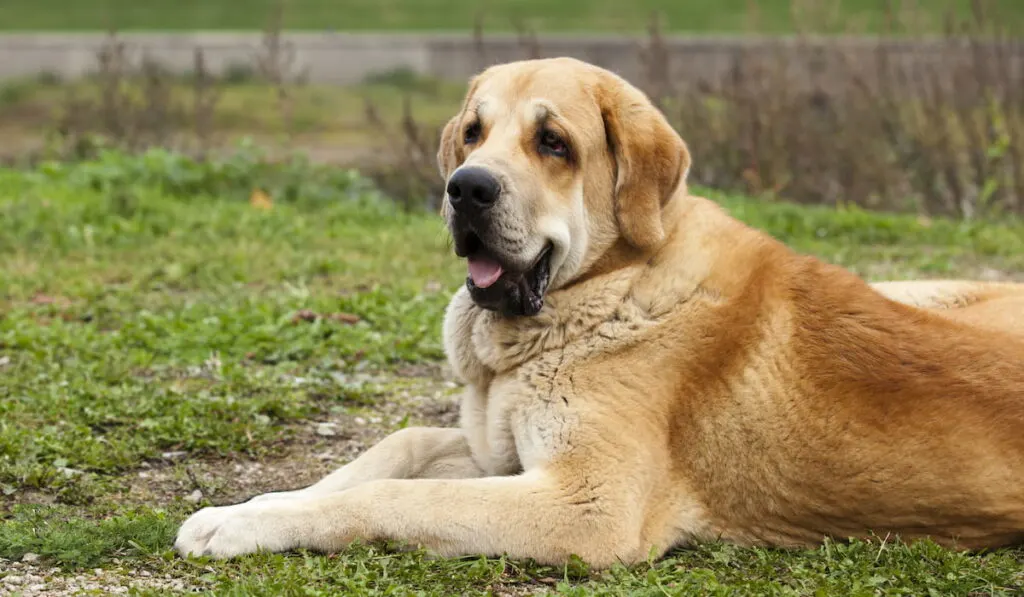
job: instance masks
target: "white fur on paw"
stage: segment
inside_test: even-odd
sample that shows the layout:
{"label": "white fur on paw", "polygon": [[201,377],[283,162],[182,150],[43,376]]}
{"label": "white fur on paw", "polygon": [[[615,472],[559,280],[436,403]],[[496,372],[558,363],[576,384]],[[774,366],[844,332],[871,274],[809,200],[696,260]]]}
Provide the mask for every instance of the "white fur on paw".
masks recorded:
{"label": "white fur on paw", "polygon": [[286,551],[295,547],[295,534],[288,529],[287,513],[274,501],[259,503],[245,503],[231,506],[203,508],[188,518],[179,530],[174,548],[183,556],[201,556],[206,555],[221,559],[239,556],[262,550],[275,552]]}

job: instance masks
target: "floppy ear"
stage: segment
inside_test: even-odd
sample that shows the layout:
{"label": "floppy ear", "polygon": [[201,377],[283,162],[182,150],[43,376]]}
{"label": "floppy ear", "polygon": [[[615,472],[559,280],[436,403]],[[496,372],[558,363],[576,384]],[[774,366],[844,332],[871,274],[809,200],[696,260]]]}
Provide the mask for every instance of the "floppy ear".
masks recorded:
{"label": "floppy ear", "polygon": [[437,163],[442,179],[446,180],[449,175],[458,165],[458,160],[456,144],[455,132],[462,118],[462,111],[450,119],[444,127],[441,134],[437,155]]}
{"label": "floppy ear", "polygon": [[608,76],[599,90],[599,101],[608,142],[616,160],[617,174],[615,189],[615,212],[621,232],[628,242],[638,248],[649,248],[661,242],[664,236],[662,209],[685,179],[690,166],[690,156],[686,145],[660,112],[641,91],[615,76]]}

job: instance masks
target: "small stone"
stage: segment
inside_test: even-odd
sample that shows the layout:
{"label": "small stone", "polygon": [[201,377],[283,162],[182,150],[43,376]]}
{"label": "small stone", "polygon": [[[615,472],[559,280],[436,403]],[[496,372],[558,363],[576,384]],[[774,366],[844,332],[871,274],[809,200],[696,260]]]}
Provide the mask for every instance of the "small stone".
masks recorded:
{"label": "small stone", "polygon": [[32,563],[36,562],[40,559],[40,555],[32,552],[27,552],[22,556],[21,561],[27,563]]}
{"label": "small stone", "polygon": [[203,498],[203,494],[201,490],[197,489],[188,495],[183,498],[186,501],[190,503],[198,503]]}
{"label": "small stone", "polygon": [[167,460],[178,460],[186,456],[188,452],[182,451],[169,451],[161,453],[161,457]]}
{"label": "small stone", "polygon": [[337,435],[337,424],[329,422],[318,423],[316,430],[316,434],[320,436],[327,437],[332,437]]}
{"label": "small stone", "polygon": [[366,425],[367,421],[362,417],[355,417],[354,420],[355,423],[361,425]]}
{"label": "small stone", "polygon": [[24,580],[22,576],[16,575],[8,575],[2,579],[5,584],[10,584],[12,585],[17,584],[21,584]]}

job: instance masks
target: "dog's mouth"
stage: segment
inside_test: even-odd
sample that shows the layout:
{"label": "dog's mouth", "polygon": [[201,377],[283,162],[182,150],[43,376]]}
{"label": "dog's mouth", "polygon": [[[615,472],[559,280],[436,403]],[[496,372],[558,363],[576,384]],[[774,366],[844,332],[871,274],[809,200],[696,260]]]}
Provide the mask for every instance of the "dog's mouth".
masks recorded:
{"label": "dog's mouth", "polygon": [[466,285],[474,302],[482,308],[499,312],[506,316],[535,316],[541,309],[550,278],[551,245],[546,246],[530,266],[524,269],[513,267],[490,251],[476,233],[469,231],[456,241],[456,254],[467,258],[468,272]]}

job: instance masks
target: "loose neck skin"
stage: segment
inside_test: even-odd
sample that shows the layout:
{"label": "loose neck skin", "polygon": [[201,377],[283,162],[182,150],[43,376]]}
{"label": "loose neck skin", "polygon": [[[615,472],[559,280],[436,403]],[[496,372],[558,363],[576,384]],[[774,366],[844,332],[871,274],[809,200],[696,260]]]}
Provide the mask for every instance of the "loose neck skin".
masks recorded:
{"label": "loose neck skin", "polygon": [[561,288],[569,288],[600,276],[635,265],[641,265],[653,259],[669,244],[676,240],[678,235],[685,232],[683,228],[687,214],[695,208],[696,198],[689,195],[685,185],[680,185],[673,198],[662,208],[661,217],[665,234],[661,241],[652,247],[635,247],[620,236],[581,274]]}

